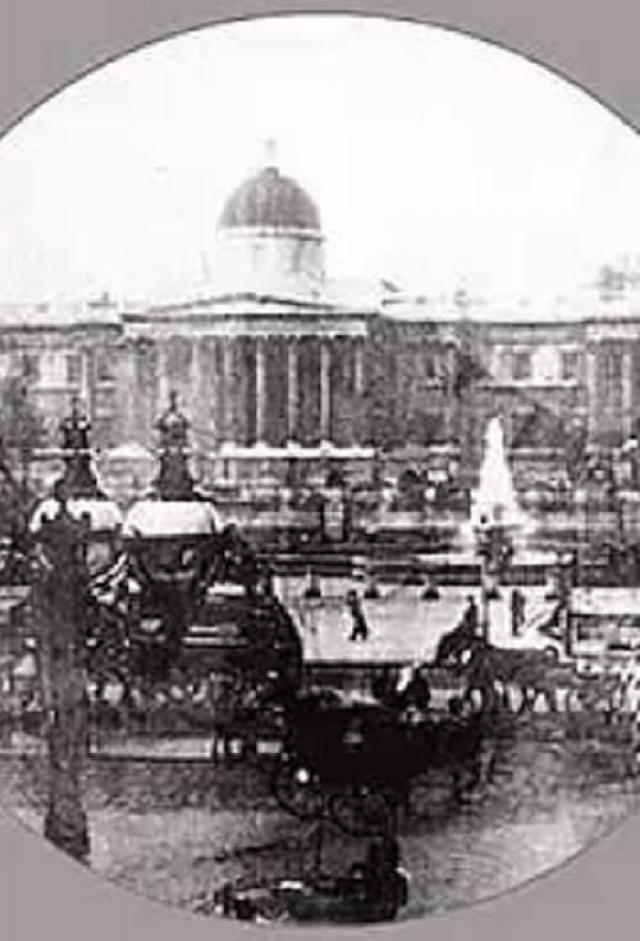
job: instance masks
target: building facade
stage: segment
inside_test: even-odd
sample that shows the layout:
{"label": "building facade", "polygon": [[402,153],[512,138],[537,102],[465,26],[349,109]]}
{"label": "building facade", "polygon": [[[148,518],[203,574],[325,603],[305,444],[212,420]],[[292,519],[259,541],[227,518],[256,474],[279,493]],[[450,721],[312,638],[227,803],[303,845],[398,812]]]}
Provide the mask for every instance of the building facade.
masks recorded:
{"label": "building facade", "polygon": [[621,290],[607,297],[594,291],[579,303],[558,302],[553,310],[537,311],[522,305],[506,311],[460,294],[451,299],[407,298],[390,284],[350,285],[334,282],[325,271],[324,240],[318,208],[301,186],[269,165],[232,192],[219,218],[211,287],[194,297],[158,305],[116,305],[107,298],[73,308],[3,308],[0,326],[0,386],[6,396],[16,382],[25,388],[42,424],[38,452],[45,465],[58,423],[74,394],[82,398],[104,459],[136,464],[153,445],[154,424],[174,389],[191,422],[194,453],[204,483],[318,482],[334,469],[347,479],[369,478],[378,471],[395,478],[407,469],[434,468],[471,479],[478,469],[486,424],[498,414],[524,487],[530,475],[548,472],[547,464],[570,464],[575,443],[608,449],[621,447],[636,435],[640,421],[640,297]]}

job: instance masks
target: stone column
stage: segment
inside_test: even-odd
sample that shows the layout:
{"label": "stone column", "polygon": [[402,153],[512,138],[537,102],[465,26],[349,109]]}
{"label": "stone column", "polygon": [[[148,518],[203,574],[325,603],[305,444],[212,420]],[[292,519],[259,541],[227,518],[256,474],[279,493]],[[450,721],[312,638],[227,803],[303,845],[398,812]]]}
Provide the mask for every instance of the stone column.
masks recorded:
{"label": "stone column", "polygon": [[588,345],[586,350],[585,361],[585,377],[587,408],[587,423],[589,440],[593,440],[596,435],[598,426],[598,381],[597,358],[597,345]]}
{"label": "stone column", "polygon": [[287,435],[290,440],[295,440],[297,435],[298,401],[298,360],[297,337],[292,337],[289,341],[287,348]]}
{"label": "stone column", "polygon": [[322,339],[320,346],[320,436],[321,440],[330,440],[331,430],[331,396],[330,373],[330,348],[327,340]]}
{"label": "stone column", "polygon": [[632,348],[627,348],[623,354],[622,377],[622,428],[624,436],[628,437],[632,434],[633,414],[633,363],[634,357]]}
{"label": "stone column", "polygon": [[118,357],[116,361],[116,375],[118,379],[116,386],[116,394],[118,422],[118,439],[123,442],[131,440],[145,441],[148,428],[142,426],[143,422],[140,417],[141,412],[144,413],[144,405],[140,400],[145,398],[148,393],[145,389],[140,389],[138,379],[137,353],[134,345],[126,342],[118,349]]}
{"label": "stone column", "polygon": [[79,397],[89,419],[93,420],[93,399],[94,383],[95,379],[94,374],[94,358],[91,350],[83,346],[80,351],[80,368]]}
{"label": "stone column", "polygon": [[169,398],[170,386],[167,369],[167,355],[166,340],[160,339],[157,343],[157,396],[156,411],[163,411],[168,406]]}
{"label": "stone column", "polygon": [[193,450],[192,462],[198,477],[202,477],[202,456],[203,450],[208,448],[210,441],[207,426],[205,401],[202,391],[202,383],[200,357],[200,339],[195,335],[190,343],[191,351],[191,357],[189,365],[188,393],[191,427],[191,446]]}
{"label": "stone column", "polygon": [[358,337],[354,342],[354,360],[353,364],[354,374],[354,391],[357,396],[363,395],[364,389],[364,348],[363,341]]}
{"label": "stone column", "polygon": [[266,422],[266,380],[265,337],[256,337],[255,361],[256,377],[255,390],[256,402],[255,406],[256,418],[256,442],[263,442],[265,438]]}
{"label": "stone column", "polygon": [[233,396],[238,393],[233,388],[233,338],[225,337],[222,344],[222,373],[221,377],[222,393],[221,437],[223,441],[231,443],[234,439],[234,405]]}
{"label": "stone column", "polygon": [[204,396],[204,385],[202,367],[202,338],[195,336],[192,342],[192,355],[190,367],[190,396],[192,403],[192,421],[194,425],[205,426],[206,418],[206,406]]}
{"label": "stone column", "polygon": [[357,444],[361,442],[366,433],[365,409],[364,394],[365,387],[364,376],[364,343],[361,337],[356,337],[353,342],[353,413],[355,420],[355,426],[352,430],[353,438],[353,443]]}
{"label": "stone column", "polygon": [[448,342],[446,346],[446,361],[445,392],[445,431],[447,440],[450,442],[455,432],[454,410],[455,406],[455,387],[457,372],[457,360],[458,352],[454,342]]}

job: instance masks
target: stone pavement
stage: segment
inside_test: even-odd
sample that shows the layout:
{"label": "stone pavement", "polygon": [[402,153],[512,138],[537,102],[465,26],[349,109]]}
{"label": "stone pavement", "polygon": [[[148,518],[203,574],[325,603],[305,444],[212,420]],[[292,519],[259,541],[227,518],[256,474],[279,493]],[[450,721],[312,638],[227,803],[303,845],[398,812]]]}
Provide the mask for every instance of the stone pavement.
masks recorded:
{"label": "stone pavement", "polygon": [[[362,642],[350,642],[351,618],[345,603],[346,592],[353,586],[351,580],[343,578],[326,578],[321,580],[323,597],[319,600],[308,600],[303,597],[306,581],[302,578],[288,578],[280,581],[276,588],[292,614],[303,638],[305,658],[308,662],[397,662],[429,661],[433,659],[439,638],[458,624],[466,605],[468,596],[472,593],[479,605],[479,591],[465,587],[442,587],[439,601],[426,601],[421,598],[422,587],[381,584],[381,599],[362,601],[370,632],[368,639]],[[490,602],[490,641],[498,646],[528,648],[546,646],[549,642],[534,626],[553,610],[553,603],[544,600],[545,587],[525,587],[527,626],[514,638],[511,632],[510,602],[511,588],[502,589],[500,599]]]}

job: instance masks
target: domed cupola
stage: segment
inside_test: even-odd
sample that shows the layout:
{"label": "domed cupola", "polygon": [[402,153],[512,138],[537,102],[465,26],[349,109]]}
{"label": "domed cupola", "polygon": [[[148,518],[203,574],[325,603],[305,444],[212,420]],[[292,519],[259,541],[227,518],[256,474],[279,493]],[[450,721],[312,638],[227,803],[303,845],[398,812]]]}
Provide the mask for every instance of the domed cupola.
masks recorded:
{"label": "domed cupola", "polygon": [[223,229],[254,229],[281,232],[290,231],[320,235],[321,229],[319,212],[313,201],[302,187],[294,180],[281,174],[276,166],[268,166],[241,184],[225,203],[218,226]]}
{"label": "domed cupola", "polygon": [[191,540],[209,536],[220,530],[218,517],[211,502],[198,492],[189,468],[188,421],[178,408],[176,392],[171,392],[169,406],[156,425],[159,435],[159,472],[148,495],[134,503],[126,516],[124,531],[126,537],[147,540]]}
{"label": "domed cupola", "polygon": [[270,152],[267,165],[240,184],[224,204],[218,223],[216,250],[216,280],[225,279],[232,292],[274,294],[279,292],[301,294],[317,292],[324,277],[324,243],[318,207],[300,184],[280,171]]}

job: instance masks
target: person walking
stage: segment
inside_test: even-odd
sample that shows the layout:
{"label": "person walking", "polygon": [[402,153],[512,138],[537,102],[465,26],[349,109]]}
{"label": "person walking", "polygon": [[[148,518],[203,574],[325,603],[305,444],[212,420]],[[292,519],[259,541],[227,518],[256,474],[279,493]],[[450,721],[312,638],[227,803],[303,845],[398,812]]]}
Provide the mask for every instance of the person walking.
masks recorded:
{"label": "person walking", "polygon": [[322,598],[322,593],[319,575],[309,567],[307,579],[307,584],[304,591],[304,598],[307,600],[316,600]]}
{"label": "person walking", "polygon": [[436,601],[440,599],[440,591],[436,579],[432,574],[428,573],[426,577],[426,584],[421,596],[423,601]]}
{"label": "person walking", "polygon": [[463,625],[469,635],[473,635],[477,634],[479,623],[479,611],[477,603],[473,595],[469,595],[467,598],[467,605],[462,617],[461,628]]}
{"label": "person walking", "polygon": [[352,620],[352,629],[348,639],[353,642],[360,641],[366,641],[369,636],[369,627],[365,617],[360,599],[356,591],[352,589],[347,593],[347,604]]}
{"label": "person walking", "polygon": [[523,591],[519,587],[514,587],[511,594],[511,623],[512,635],[515,637],[519,635],[520,629],[523,625],[525,620],[526,598]]}

